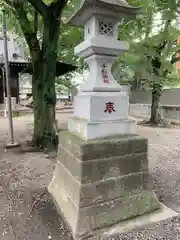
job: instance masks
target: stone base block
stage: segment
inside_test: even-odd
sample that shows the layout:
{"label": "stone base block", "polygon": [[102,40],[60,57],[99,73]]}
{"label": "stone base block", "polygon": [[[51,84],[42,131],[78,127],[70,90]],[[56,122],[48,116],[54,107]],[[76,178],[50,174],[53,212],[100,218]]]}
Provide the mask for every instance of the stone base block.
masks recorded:
{"label": "stone base block", "polygon": [[[101,229],[89,234],[88,239],[108,240],[123,239],[127,239],[122,237],[122,235],[127,233],[128,232],[137,231],[141,229],[147,229],[149,225],[153,226],[153,230],[151,229],[152,231],[156,229],[158,228],[159,230],[159,223],[165,220],[171,219],[171,218],[179,216],[179,214],[173,210],[167,207],[163,204],[161,204],[160,208],[157,210],[147,214],[134,218],[126,220],[117,224],[104,229]],[[147,239],[146,237],[143,239]]]}
{"label": "stone base block", "polygon": [[126,120],[109,121],[95,122],[89,122],[85,119],[79,118],[74,117],[74,118],[69,119],[68,124],[68,131],[77,135],[86,140],[100,138],[107,136],[120,135],[125,135],[136,134],[137,132],[135,121],[126,119]]}
{"label": "stone base block", "polygon": [[156,196],[152,190],[152,186],[149,180],[147,150],[147,140],[136,135],[126,136],[119,136],[86,141],[68,132],[62,132],[59,141],[59,147],[57,163],[53,178],[48,188],[55,202],[58,209],[71,229],[74,239],[80,239],[96,231],[134,217],[140,216],[159,209],[160,204]]}

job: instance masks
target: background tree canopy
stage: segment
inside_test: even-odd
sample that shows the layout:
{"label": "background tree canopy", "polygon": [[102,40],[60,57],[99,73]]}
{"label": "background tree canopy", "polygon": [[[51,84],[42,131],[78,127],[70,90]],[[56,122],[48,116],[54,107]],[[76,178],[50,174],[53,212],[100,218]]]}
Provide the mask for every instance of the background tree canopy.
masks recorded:
{"label": "background tree canopy", "polygon": [[134,4],[139,4],[143,7],[140,14],[137,17],[136,21],[125,22],[120,26],[119,39],[126,40],[130,43],[130,50],[119,58],[113,68],[113,74],[118,81],[123,84],[131,84],[135,89],[152,88],[152,100],[151,117],[150,121],[154,124],[157,124],[160,120],[160,115],[159,111],[160,105],[160,99],[163,87],[166,85],[173,85],[178,83],[180,79],[180,75],[177,73],[176,62],[180,60],[177,54],[180,52],[180,47],[177,43],[177,40],[180,36],[180,32],[178,28],[178,19],[180,18],[179,11],[180,2],[175,0],[150,0],[146,1],[128,1]]}

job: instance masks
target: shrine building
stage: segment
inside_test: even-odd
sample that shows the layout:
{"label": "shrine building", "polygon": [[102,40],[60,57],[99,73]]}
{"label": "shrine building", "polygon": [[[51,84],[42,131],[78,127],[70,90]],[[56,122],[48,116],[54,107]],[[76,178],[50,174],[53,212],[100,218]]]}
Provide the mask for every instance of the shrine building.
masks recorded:
{"label": "shrine building", "polygon": [[[19,103],[20,97],[19,99],[20,93],[19,78],[19,74],[24,73],[28,73],[32,75],[32,65],[30,61],[30,60],[24,58],[23,55],[23,51],[18,43],[12,38],[14,37],[10,38],[8,35],[8,44],[7,42],[8,50],[8,57],[10,72],[10,79],[11,93],[11,97],[15,97],[16,99],[16,103]],[[0,104],[4,104],[4,91],[6,95],[5,67],[4,58],[4,47],[3,38],[1,34],[0,39]],[[64,63],[60,62],[56,62],[56,76],[60,76],[68,72],[72,71],[76,69],[76,67],[69,64]],[[3,77],[4,74],[4,79]]]}

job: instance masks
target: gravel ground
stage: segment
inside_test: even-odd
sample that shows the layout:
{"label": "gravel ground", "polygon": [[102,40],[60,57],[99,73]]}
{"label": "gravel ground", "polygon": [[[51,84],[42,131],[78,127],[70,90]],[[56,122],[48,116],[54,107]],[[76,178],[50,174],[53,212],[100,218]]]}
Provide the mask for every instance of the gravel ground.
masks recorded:
{"label": "gravel ground", "polygon": [[[49,155],[25,150],[21,151],[12,151],[4,152],[0,162],[0,240],[43,240],[47,239],[60,240],[72,240],[72,237],[57,213],[51,198],[47,192],[46,188],[52,176],[55,162],[54,154]],[[138,126],[138,131],[140,135],[148,137],[149,141],[149,164],[154,182],[154,186],[159,199],[168,206],[180,213],[180,160],[180,129],[160,129]],[[126,239],[130,240],[143,239],[149,240],[154,239],[180,240],[180,218],[176,217],[157,224],[153,224],[146,229],[141,229],[119,236],[109,237],[111,236],[100,236],[96,238],[90,238],[88,239],[107,240]],[[31,115],[15,118],[14,125],[16,141],[23,143],[30,137],[32,130],[32,116]],[[7,133],[8,125],[6,119],[0,118],[0,146],[2,146],[7,139]],[[57,116],[61,120],[62,126],[66,124],[67,118],[72,114],[68,113],[61,113]]]}

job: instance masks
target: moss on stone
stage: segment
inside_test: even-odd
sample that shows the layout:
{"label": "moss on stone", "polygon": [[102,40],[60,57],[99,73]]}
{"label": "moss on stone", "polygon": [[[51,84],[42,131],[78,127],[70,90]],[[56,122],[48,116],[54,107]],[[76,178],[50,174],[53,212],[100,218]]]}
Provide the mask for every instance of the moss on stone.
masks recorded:
{"label": "moss on stone", "polygon": [[[93,206],[91,211],[93,211],[92,225],[94,229],[93,230],[102,228],[103,227],[107,227],[122,221],[127,220],[153,212],[160,209],[161,205],[155,194],[151,191],[144,191],[139,194],[127,197],[127,196],[105,203],[101,206],[100,204],[94,207]],[[109,207],[109,203],[114,207],[111,208]]]}
{"label": "moss on stone", "polygon": [[102,159],[112,157],[130,155],[128,154],[133,154],[147,153],[148,143],[147,144],[147,139],[141,137],[137,135],[131,136],[116,136],[101,138],[93,140],[89,140],[87,141],[82,139],[81,137],[67,131],[61,131],[59,137],[59,147],[61,147],[67,149],[78,158],[83,161],[95,159]]}
{"label": "moss on stone", "polygon": [[116,135],[110,136],[88,140],[87,141],[81,138],[80,134],[74,134],[67,131],[61,131],[60,133],[60,137],[62,136],[69,139],[70,140],[79,144],[85,145],[90,144],[95,144],[100,142],[101,140],[101,143],[106,142],[116,142],[122,140],[127,140],[127,141],[131,139],[144,139],[144,138],[138,135]]}

